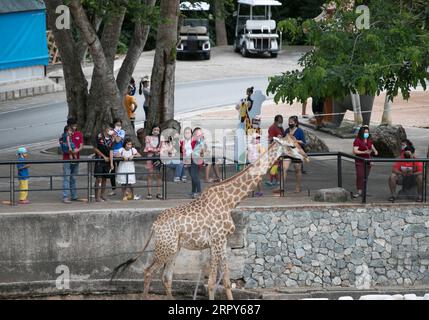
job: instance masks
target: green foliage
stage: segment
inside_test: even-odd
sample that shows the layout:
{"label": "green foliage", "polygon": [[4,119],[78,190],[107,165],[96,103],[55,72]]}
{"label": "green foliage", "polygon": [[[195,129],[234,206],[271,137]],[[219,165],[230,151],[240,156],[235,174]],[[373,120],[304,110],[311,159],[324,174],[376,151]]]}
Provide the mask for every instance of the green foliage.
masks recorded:
{"label": "green foliage", "polygon": [[[275,101],[286,101],[291,104],[297,99],[303,102],[309,97],[328,97],[341,98],[351,92],[374,95],[385,89],[392,99],[400,93],[406,100],[409,96],[411,89],[421,85],[426,88],[425,80],[428,76],[427,70],[429,66],[429,35],[426,22],[415,18],[421,14],[421,8],[406,4],[406,1],[394,0],[388,2],[380,0],[371,0],[369,7],[371,15],[371,26],[369,30],[359,30],[353,25],[358,15],[353,11],[337,10],[332,20],[316,23],[312,21],[307,21],[302,24],[308,40],[315,45],[315,49],[304,55],[299,62],[301,69],[286,72],[279,76],[271,77],[267,93],[274,93]],[[294,34],[296,25],[290,21],[283,26]],[[404,5],[400,9],[400,2]]]}

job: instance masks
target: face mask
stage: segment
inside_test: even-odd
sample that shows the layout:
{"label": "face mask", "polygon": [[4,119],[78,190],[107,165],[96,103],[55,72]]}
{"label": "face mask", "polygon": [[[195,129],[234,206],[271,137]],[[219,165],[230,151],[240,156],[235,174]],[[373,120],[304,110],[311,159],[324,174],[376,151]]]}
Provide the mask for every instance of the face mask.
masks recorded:
{"label": "face mask", "polygon": [[368,139],[369,137],[369,133],[364,133],[363,137],[365,138],[363,139]]}
{"label": "face mask", "polygon": [[122,130],[121,129],[121,126],[115,126],[115,130],[118,131]]}
{"label": "face mask", "polygon": [[295,128],[295,124],[289,124],[289,128],[291,129]]}
{"label": "face mask", "polygon": [[401,148],[401,150],[405,150],[406,146],[402,145]]}
{"label": "face mask", "polygon": [[283,125],[282,123],[278,123],[277,125],[280,129],[281,127],[282,129]]}

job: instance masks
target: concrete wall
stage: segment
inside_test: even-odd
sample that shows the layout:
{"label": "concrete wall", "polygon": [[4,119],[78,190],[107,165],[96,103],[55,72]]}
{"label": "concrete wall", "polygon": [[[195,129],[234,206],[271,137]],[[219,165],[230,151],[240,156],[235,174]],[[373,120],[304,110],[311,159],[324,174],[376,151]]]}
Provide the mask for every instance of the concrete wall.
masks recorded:
{"label": "concrete wall", "polygon": [[[429,206],[412,207],[395,205],[390,207],[363,207],[346,206],[342,207],[272,208],[268,209],[240,208],[232,215],[238,229],[229,242],[229,253],[232,279],[244,279],[248,288],[265,287],[328,287],[342,286],[363,289],[375,286],[429,286]],[[147,211],[143,210],[99,211],[0,215],[0,295],[12,283],[19,283],[23,286],[37,281],[45,286],[49,284],[55,289],[55,281],[59,275],[55,272],[58,266],[64,265],[69,268],[72,281],[105,279],[115,266],[131,257],[143,247],[153,221],[159,212]],[[195,252],[182,250],[176,265],[175,279],[197,281],[199,272],[207,273],[209,251]],[[123,276],[129,279],[141,279],[144,266],[153,248],[149,247],[148,253]]]}
{"label": "concrete wall", "polygon": [[0,70],[0,84],[11,83],[19,81],[25,81],[39,79],[43,79],[45,75],[45,71],[44,66],[32,66],[30,67],[24,67],[12,69]]}

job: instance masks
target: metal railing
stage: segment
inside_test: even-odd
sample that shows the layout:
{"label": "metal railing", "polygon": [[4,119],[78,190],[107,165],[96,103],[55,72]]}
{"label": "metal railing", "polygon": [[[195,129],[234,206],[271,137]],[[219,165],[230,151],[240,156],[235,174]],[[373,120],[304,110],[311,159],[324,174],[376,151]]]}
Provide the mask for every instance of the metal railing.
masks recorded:
{"label": "metal railing", "polygon": [[[419,162],[423,163],[422,191],[421,196],[423,202],[427,203],[427,174],[429,158],[407,159],[393,158],[373,158],[369,159],[341,152],[322,152],[318,153],[306,153],[310,157],[336,157],[337,165],[337,185],[339,188],[343,187],[343,177],[342,164],[343,158],[360,161],[364,162],[364,176],[363,181],[364,181],[362,193],[362,203],[367,204],[368,176],[368,167],[371,162],[385,163],[408,162],[413,162],[411,163]],[[285,197],[285,189],[284,182],[285,178],[284,174],[283,165],[279,166],[280,181],[279,190],[280,196]],[[247,165],[251,163],[240,163],[236,160],[224,158],[223,161],[222,180],[226,178],[226,170],[225,170],[227,161],[237,164]],[[283,156],[278,159],[281,160],[289,159],[291,157]]]}
{"label": "metal railing", "polygon": [[[28,192],[59,191],[63,191],[63,188],[54,188],[53,183],[54,178],[58,177],[62,178],[67,177],[86,177],[87,184],[86,187],[77,187],[73,190],[87,190],[88,203],[91,203],[91,197],[93,190],[100,189],[107,189],[107,187],[94,186],[95,179],[94,166],[97,163],[106,163],[104,159],[81,159],[77,160],[41,160],[11,161],[0,161],[0,166],[9,166],[9,176],[0,176],[0,179],[9,179],[10,190],[0,190],[0,193],[10,193],[9,200],[11,205],[16,205],[16,193],[21,191]],[[33,165],[66,164],[64,163],[77,164],[86,164],[87,168],[86,173],[82,174],[77,173],[72,175],[61,174],[39,175],[31,175],[30,179],[39,178],[49,178],[49,188],[40,188],[16,189],[16,179],[19,179],[19,176],[15,174],[15,169],[17,164]],[[97,173],[96,175],[100,177],[105,177],[107,181],[110,177],[120,175],[126,175],[126,181],[127,183],[130,175],[156,175],[160,174],[162,183],[161,186],[155,184],[150,186],[153,188],[161,188],[162,199],[167,199],[167,165],[163,163],[159,157],[139,157],[132,160],[136,162],[160,161],[161,168],[159,172],[142,172],[137,170],[133,173]],[[149,185],[132,185],[133,189],[149,188]],[[114,162],[118,163],[123,160],[114,158]],[[121,188],[123,186],[117,186],[117,188]]]}
{"label": "metal railing", "polygon": [[[78,163],[83,163],[87,164],[87,168],[86,173],[72,175],[76,177],[86,177],[86,187],[75,188],[78,190],[87,190],[88,202],[90,204],[92,192],[97,187],[94,187],[94,164],[98,162],[105,162],[104,159],[81,159],[77,160],[39,160],[17,161],[0,161],[0,166],[9,166],[9,176],[0,177],[0,179],[9,179],[10,190],[0,190],[0,193],[10,192],[10,203],[15,204],[16,200],[15,193],[22,191],[63,191],[63,188],[53,188],[53,178],[58,177],[63,178],[70,175],[59,174],[43,175],[32,175],[31,178],[49,178],[49,188],[21,190],[16,188],[16,179],[19,178],[15,173],[16,164],[44,165],[51,164]],[[374,158],[368,159],[340,152],[325,152],[323,153],[308,153],[308,157],[336,157],[337,165],[337,187],[343,187],[343,172],[342,163],[344,158],[353,160],[362,161],[364,164],[364,184],[362,192],[362,204],[367,203],[368,175],[368,168],[371,162],[378,163],[413,162],[423,162],[423,180],[421,197],[423,202],[427,203],[427,173],[429,158],[415,159],[410,159]],[[161,174],[162,186],[152,185],[151,188],[156,188],[161,187],[163,199],[167,199],[168,190],[167,187],[167,164],[163,163],[160,158],[150,157],[141,157],[133,159],[136,162],[155,161],[159,160],[161,163],[161,168],[160,172],[141,172],[137,171],[133,173],[116,173],[113,175],[126,175],[128,180],[128,176],[132,174],[139,175],[156,175]],[[223,148],[223,160],[221,174],[224,181],[227,177],[227,173],[226,169],[229,163],[234,165],[238,164],[238,160],[228,159],[225,154],[225,142]],[[280,195],[285,197],[284,176],[283,166],[279,166],[280,172]],[[148,188],[148,185],[133,185],[133,189]],[[105,175],[107,179],[114,173],[100,174],[100,176]],[[280,157],[280,160],[288,158],[286,157]],[[120,162],[120,159],[113,160]],[[247,163],[239,163],[244,165]]]}

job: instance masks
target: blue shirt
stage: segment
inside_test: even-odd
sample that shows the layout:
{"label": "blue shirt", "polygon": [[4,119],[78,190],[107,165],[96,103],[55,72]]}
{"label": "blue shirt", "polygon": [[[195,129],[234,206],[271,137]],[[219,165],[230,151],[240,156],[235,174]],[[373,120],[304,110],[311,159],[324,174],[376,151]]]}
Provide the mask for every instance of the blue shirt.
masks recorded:
{"label": "blue shirt", "polygon": [[[298,127],[293,135],[297,140],[299,140],[303,142],[303,144],[301,144],[301,147],[304,147],[306,145],[306,141],[304,131],[300,128]],[[289,127],[285,132],[285,137],[291,131]]]}
{"label": "blue shirt", "polygon": [[29,175],[29,171],[28,168],[23,168],[26,164],[25,162],[24,164],[25,158],[21,156],[19,158],[18,156],[18,161],[23,162],[17,164],[18,174],[18,180],[28,180]]}
{"label": "blue shirt", "polygon": [[116,151],[117,151],[123,147],[123,142],[126,134],[124,130],[120,129],[122,130],[118,130],[120,131],[115,130],[116,134],[121,138],[121,141],[119,142],[115,142],[113,148],[114,153]]}

